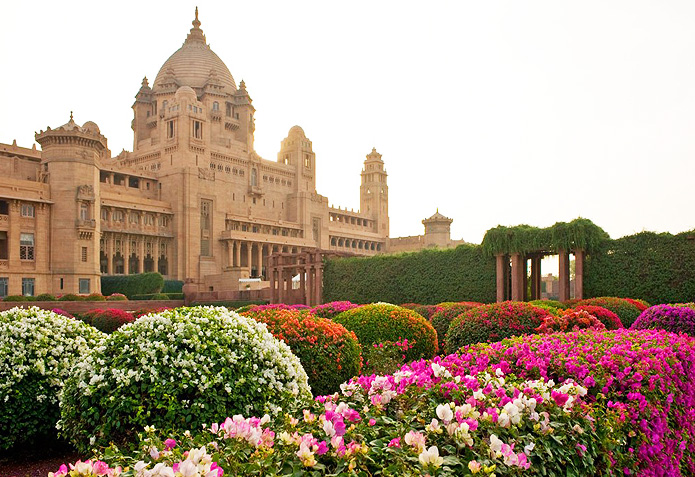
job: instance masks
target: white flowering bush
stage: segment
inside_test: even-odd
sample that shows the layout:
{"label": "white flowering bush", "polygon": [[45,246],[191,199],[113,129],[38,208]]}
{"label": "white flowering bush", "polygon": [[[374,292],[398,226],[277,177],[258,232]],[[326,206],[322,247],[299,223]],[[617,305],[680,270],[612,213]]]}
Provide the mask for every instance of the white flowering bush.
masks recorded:
{"label": "white flowering bush", "polygon": [[148,425],[161,429],[200,429],[203,424],[213,422],[233,413],[255,414],[272,413],[304,405],[311,397],[306,373],[287,345],[273,337],[262,324],[222,307],[195,307],[169,310],[139,318],[136,322],[125,325],[108,337],[79,365],[66,385],[61,407],[60,432],[83,452],[94,446],[126,442]]}
{"label": "white flowering bush", "polygon": [[16,308],[0,313],[0,431],[0,449],[8,449],[17,445],[56,435],[55,425],[59,418],[59,397],[75,363],[82,360],[87,353],[106,336],[88,324],[36,307],[28,309]]}

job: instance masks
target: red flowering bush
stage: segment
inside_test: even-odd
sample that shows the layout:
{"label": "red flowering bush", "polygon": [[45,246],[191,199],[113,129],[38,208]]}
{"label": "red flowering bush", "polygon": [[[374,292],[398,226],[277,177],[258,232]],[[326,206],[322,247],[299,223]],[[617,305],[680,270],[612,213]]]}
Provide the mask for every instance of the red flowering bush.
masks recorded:
{"label": "red flowering bush", "polygon": [[333,301],[335,302],[326,303],[315,307],[311,309],[311,313],[318,317],[327,318],[331,318],[340,313],[349,309],[352,309],[360,306],[360,305],[352,303],[349,301]]}
{"label": "red flowering bush", "polygon": [[539,333],[544,334],[549,334],[559,332],[577,331],[581,329],[604,330],[606,329],[605,325],[594,316],[583,310],[575,311],[569,311],[559,316],[555,316],[551,315],[545,318],[542,324],[535,330]]}
{"label": "red flowering bush", "polygon": [[131,314],[125,311],[118,309],[95,309],[89,311],[82,315],[82,319],[96,328],[101,331],[108,334],[112,333],[125,324],[135,321],[135,317]]}
{"label": "red flowering bush", "polygon": [[597,297],[578,301],[573,308],[580,306],[587,305],[604,307],[618,315],[622,324],[628,329],[637,318],[641,312],[639,307],[627,299],[614,297]]}
{"label": "red flowering bush", "polygon": [[424,305],[413,303],[407,303],[399,306],[415,311],[416,312],[425,318],[431,320],[432,316],[437,312],[442,310],[443,307],[436,305]]}
{"label": "red flowering bush", "polygon": [[659,304],[651,307],[642,312],[635,322],[632,324],[631,329],[660,329],[675,333],[685,333],[691,336],[695,336],[695,310],[689,307],[676,306],[665,304]]}
{"label": "red flowering bush", "polygon": [[389,304],[378,303],[364,306],[346,311],[336,316],[333,321],[341,324],[355,333],[363,347],[388,341],[395,342],[406,339],[413,347],[406,351],[406,359],[410,360],[433,357],[437,351],[437,335],[435,330],[427,320],[415,311]]}
{"label": "red flowering bush", "polygon": [[125,295],[118,293],[114,293],[110,295],[106,297],[105,296],[106,301],[128,301],[128,299]]}
{"label": "red flowering bush", "polygon": [[[683,476],[695,474],[695,385],[695,340],[685,335],[678,335],[660,330],[620,330],[611,331],[582,330],[578,332],[523,336],[488,345],[482,344],[462,348],[459,353],[442,359],[441,365],[455,368],[457,375],[475,374],[481,371],[499,368],[505,374],[513,374],[524,379],[544,378],[562,382],[570,378],[588,388],[587,397],[606,409],[594,429],[604,451],[594,457],[602,459],[603,475]],[[618,425],[604,426],[606,417],[618,414]]]}
{"label": "red flowering bush", "polygon": [[453,353],[462,346],[478,343],[498,341],[502,339],[525,334],[532,334],[550,314],[547,310],[535,307],[527,303],[521,302],[506,301],[506,302],[484,305],[470,310],[459,315],[451,324],[446,336],[446,349],[448,353]]}
{"label": "red flowering bush", "polygon": [[651,306],[646,300],[638,299],[625,298],[627,301],[637,306],[640,311],[641,312],[645,310]]}
{"label": "red flowering bush", "polygon": [[330,394],[339,390],[340,384],[359,374],[361,369],[361,348],[356,335],[341,325],[330,320],[287,308],[258,307],[243,314],[267,325],[269,332],[289,346],[293,354],[298,357],[308,376],[308,381],[314,395]]}
{"label": "red flowering bush", "polygon": [[439,349],[441,350],[445,349],[445,337],[452,321],[462,313],[482,305],[481,303],[473,302],[461,302],[459,303],[454,303],[435,313],[431,316],[430,321],[437,332]]}
{"label": "red flowering bush", "polygon": [[585,305],[581,305],[567,311],[586,311],[597,318],[604,325],[607,330],[613,330],[623,328],[623,325],[618,315],[606,308],[599,306]]}

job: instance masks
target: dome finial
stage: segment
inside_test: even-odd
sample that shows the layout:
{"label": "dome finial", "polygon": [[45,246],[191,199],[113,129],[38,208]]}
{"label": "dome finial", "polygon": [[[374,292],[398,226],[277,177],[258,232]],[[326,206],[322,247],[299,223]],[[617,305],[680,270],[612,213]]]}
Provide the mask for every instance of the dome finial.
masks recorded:
{"label": "dome finial", "polygon": [[196,5],[195,13],[195,17],[192,23],[193,27],[190,31],[189,35],[187,37],[186,42],[193,41],[200,41],[204,43],[206,41],[203,32],[200,28],[201,23],[198,18],[198,8]]}
{"label": "dome finial", "polygon": [[70,111],[70,121],[73,121],[73,111]]}

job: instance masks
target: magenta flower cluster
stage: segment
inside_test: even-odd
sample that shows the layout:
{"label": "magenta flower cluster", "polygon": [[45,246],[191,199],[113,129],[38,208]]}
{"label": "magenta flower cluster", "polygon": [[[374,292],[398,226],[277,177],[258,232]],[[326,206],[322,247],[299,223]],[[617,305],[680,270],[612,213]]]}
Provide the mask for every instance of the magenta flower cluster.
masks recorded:
{"label": "magenta flower cluster", "polygon": [[676,306],[665,304],[659,304],[651,307],[643,311],[631,327],[633,329],[660,329],[676,333],[685,333],[691,336],[695,336],[695,309],[684,306]]}
{"label": "magenta flower cluster", "polygon": [[315,306],[311,311],[314,315],[325,318],[331,318],[336,315],[343,312],[361,306],[348,301],[335,301]]}

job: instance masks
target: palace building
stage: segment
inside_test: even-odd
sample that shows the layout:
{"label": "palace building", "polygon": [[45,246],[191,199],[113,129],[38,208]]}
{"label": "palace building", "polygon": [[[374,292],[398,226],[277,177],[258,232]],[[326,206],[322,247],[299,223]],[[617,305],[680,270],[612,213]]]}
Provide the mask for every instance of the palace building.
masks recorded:
{"label": "palace building", "polygon": [[[367,155],[361,174],[359,213],[329,206],[328,199],[316,192],[316,156],[302,128],[294,125],[283,139],[276,160],[262,159],[254,150],[254,106],[243,80],[238,86],[226,65],[208,46],[196,11],[193,27],[181,47],[164,63],[151,85],[145,77],[132,105],[133,150],[112,157],[106,138],[92,120],[79,125],[71,114],[68,123],[35,134],[41,150],[0,143],[0,296],[99,292],[101,276],[157,271],[169,279],[187,280],[203,291],[240,289],[240,279],[258,278],[267,283],[267,268],[271,254],[316,250],[368,255],[386,252],[389,246],[389,227],[387,175],[381,155],[374,149]],[[410,249],[432,245],[451,246],[447,229],[452,220],[433,215],[430,223],[438,234],[430,244],[422,238]],[[393,249],[405,250],[409,238]]]}

